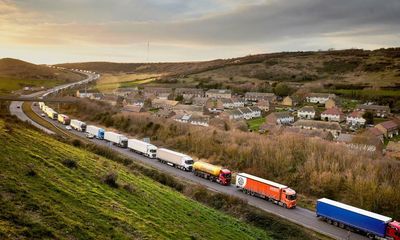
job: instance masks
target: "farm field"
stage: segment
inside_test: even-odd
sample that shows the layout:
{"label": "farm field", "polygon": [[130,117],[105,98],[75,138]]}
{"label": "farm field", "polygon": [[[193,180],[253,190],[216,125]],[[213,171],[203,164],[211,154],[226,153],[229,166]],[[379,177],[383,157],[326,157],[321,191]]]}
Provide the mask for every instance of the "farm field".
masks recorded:
{"label": "farm field", "polygon": [[103,74],[100,79],[96,82],[96,88],[101,92],[111,92],[116,89],[118,88],[131,87],[135,87],[141,84],[149,83],[157,79],[160,75],[158,74]]}

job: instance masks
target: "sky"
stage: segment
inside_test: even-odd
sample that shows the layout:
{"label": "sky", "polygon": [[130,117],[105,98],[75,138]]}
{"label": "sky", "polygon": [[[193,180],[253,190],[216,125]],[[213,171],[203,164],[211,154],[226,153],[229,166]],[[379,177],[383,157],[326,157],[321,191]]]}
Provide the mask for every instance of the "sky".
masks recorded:
{"label": "sky", "polygon": [[371,49],[400,46],[400,0],[173,0],[13,0],[0,0],[0,58],[7,57],[17,58],[36,63],[52,64],[56,63],[93,61],[136,62],[195,61],[237,57],[253,54],[287,51],[301,51],[356,48]]}

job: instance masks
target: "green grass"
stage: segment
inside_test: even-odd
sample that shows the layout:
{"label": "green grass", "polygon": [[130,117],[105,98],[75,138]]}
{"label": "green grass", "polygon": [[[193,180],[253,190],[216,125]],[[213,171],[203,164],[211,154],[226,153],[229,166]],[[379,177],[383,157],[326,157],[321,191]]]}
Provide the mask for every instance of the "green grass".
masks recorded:
{"label": "green grass", "polygon": [[396,90],[381,90],[365,89],[361,90],[343,89],[337,89],[339,90],[334,90],[333,93],[339,94],[341,95],[357,97],[359,96],[362,97],[399,97],[400,95],[400,91]]}
{"label": "green grass", "polygon": [[[137,172],[134,174],[126,167],[94,154],[58,141],[34,130],[11,123],[7,123],[0,118],[0,201],[0,238],[15,239],[25,238],[34,239],[270,239],[267,232],[247,224],[227,215],[198,203],[167,187],[155,182]],[[119,188],[113,188],[102,182],[102,177],[111,172],[117,172]],[[67,159],[75,161],[79,167],[71,169],[62,164]],[[123,186],[129,183],[134,191],[127,191]]]}
{"label": "green grass", "polygon": [[248,124],[250,130],[254,131],[258,131],[261,125],[265,122],[265,118],[263,117],[259,117],[261,118],[250,119],[252,120],[247,120],[247,124]]}
{"label": "green grass", "polygon": [[10,93],[13,91],[21,89],[26,86],[31,87],[39,87],[43,86],[47,88],[48,87],[52,87],[64,83],[64,81],[58,80],[39,80],[33,79],[35,80],[23,79],[18,79],[6,77],[0,77],[0,94],[5,94]]}

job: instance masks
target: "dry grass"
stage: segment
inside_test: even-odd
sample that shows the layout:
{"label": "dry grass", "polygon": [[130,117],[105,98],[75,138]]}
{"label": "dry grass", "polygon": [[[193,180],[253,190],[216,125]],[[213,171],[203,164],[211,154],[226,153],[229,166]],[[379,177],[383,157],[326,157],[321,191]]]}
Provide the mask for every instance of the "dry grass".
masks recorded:
{"label": "dry grass", "polygon": [[96,87],[99,91],[104,92],[109,92],[121,87],[131,87],[136,86],[142,84],[151,82],[157,79],[162,74],[103,74],[101,78],[96,82]]}

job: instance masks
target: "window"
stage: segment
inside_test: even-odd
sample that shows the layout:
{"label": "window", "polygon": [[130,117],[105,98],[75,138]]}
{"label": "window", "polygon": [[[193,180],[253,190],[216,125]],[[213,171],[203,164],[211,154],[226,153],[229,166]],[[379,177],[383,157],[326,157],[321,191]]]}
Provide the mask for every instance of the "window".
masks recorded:
{"label": "window", "polygon": [[230,179],[231,178],[231,174],[223,174],[223,175],[226,179]]}
{"label": "window", "polygon": [[193,164],[195,162],[192,160],[187,160],[186,159],[185,164]]}
{"label": "window", "polygon": [[289,200],[296,200],[297,196],[296,194],[291,194],[293,195],[286,195],[286,198]]}
{"label": "window", "polygon": [[150,152],[152,153],[156,153],[156,150],[155,149],[151,149]]}

